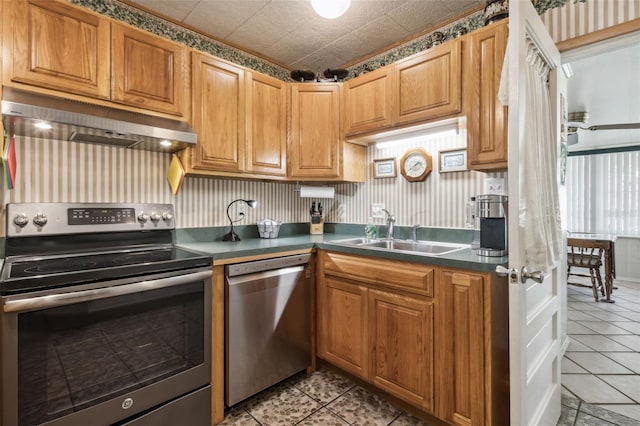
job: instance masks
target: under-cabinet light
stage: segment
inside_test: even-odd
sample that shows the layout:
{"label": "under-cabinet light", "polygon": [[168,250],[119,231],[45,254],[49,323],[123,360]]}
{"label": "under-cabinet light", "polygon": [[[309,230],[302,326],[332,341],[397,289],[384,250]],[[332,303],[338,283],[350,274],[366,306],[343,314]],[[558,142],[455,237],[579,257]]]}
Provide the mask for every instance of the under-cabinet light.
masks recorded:
{"label": "under-cabinet light", "polygon": [[441,138],[444,137],[450,137],[458,135],[460,128],[458,119],[446,120],[440,122],[410,130],[405,132],[386,136],[387,135],[382,135],[374,140],[377,149],[387,148],[391,146],[395,146],[401,143],[406,144],[410,143],[421,142],[427,139],[435,137]]}
{"label": "under-cabinet light", "polygon": [[44,130],[48,130],[52,129],[52,125],[46,122],[36,122],[34,125],[36,128]]}

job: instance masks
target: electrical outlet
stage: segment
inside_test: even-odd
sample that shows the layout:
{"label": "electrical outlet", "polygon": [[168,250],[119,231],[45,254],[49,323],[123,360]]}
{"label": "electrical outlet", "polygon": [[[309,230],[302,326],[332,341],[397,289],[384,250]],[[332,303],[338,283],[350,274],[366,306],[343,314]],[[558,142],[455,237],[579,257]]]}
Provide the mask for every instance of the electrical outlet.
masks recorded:
{"label": "electrical outlet", "polygon": [[384,218],[385,216],[384,212],[381,210],[385,208],[385,204],[383,203],[372,203],[371,208],[371,216],[374,218]]}
{"label": "electrical outlet", "polygon": [[503,178],[484,178],[484,194],[491,194],[504,195],[506,194],[505,181]]}

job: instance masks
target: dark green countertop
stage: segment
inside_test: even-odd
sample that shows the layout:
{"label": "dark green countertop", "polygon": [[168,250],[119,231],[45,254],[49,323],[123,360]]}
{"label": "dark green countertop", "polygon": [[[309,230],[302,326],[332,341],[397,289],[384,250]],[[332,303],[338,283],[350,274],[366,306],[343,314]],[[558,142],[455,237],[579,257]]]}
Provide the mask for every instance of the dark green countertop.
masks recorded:
{"label": "dark green countertop", "polygon": [[[334,227],[325,227],[325,233],[321,235],[315,235],[306,234],[295,233],[305,228],[303,224],[282,232],[277,239],[263,239],[251,234],[250,230],[244,230],[244,234],[240,232],[242,240],[237,242],[222,242],[219,231],[205,230],[191,230],[185,233],[178,233],[176,241],[179,246],[212,255],[214,260],[223,260],[296,250],[317,248],[325,250],[404,261],[457,268],[482,272],[494,272],[497,265],[508,266],[508,257],[485,257],[476,255],[474,251],[469,248],[442,255],[424,255],[402,252],[382,251],[364,247],[339,245],[331,242],[334,241],[364,236],[362,232],[358,232],[362,226],[352,226],[346,225]],[[418,236],[420,240],[460,243],[466,243],[464,235],[459,232],[464,230],[454,230],[431,228],[423,228]],[[398,239],[406,239],[407,235],[400,232]]]}

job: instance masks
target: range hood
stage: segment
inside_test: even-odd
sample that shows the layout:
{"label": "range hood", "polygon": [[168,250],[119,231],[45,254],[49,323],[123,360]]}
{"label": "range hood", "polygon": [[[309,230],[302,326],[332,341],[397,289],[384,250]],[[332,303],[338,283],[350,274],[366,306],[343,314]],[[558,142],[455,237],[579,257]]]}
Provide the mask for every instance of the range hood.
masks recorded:
{"label": "range hood", "polygon": [[[61,98],[30,92],[3,86],[1,106],[4,127],[6,131],[17,135],[87,143],[113,145],[130,148],[172,153],[195,144],[197,140],[196,132],[185,122],[163,118]],[[44,122],[52,126],[47,129],[40,128]]]}

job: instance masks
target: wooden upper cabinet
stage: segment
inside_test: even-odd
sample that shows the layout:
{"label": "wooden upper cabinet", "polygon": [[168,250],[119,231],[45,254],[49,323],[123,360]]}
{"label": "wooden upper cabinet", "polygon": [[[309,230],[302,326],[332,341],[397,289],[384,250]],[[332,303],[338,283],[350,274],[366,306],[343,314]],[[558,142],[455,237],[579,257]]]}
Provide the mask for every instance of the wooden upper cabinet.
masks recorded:
{"label": "wooden upper cabinet", "polygon": [[185,116],[187,105],[185,74],[188,59],[186,47],[174,42],[134,28],[113,22],[112,27],[112,59],[111,63],[112,81],[112,100],[120,103],[179,116]]}
{"label": "wooden upper cabinet", "polygon": [[198,135],[198,143],[192,152],[191,165],[194,169],[218,171],[237,172],[244,170],[245,142],[245,72],[242,68],[220,60],[208,55],[192,52],[192,75],[193,125]]}
{"label": "wooden upper cabinet", "polygon": [[246,134],[246,172],[283,176],[286,176],[287,120],[287,100],[286,83],[259,73],[248,72],[246,80],[246,115],[247,119]]}
{"label": "wooden upper cabinet", "polygon": [[461,84],[462,80],[461,57],[461,43],[459,39],[455,39],[400,61],[394,65],[396,76],[395,80],[397,103],[395,110],[394,119],[395,124],[402,124],[430,120],[442,117],[456,115],[461,112]]}
{"label": "wooden upper cabinet", "polygon": [[110,72],[109,68],[110,42],[110,25],[108,19],[65,2],[49,0],[17,0],[7,5],[4,15],[5,65],[6,77],[15,82],[82,95],[105,99],[110,99]]}
{"label": "wooden upper cabinet", "polygon": [[393,124],[392,115],[396,100],[393,96],[393,67],[387,66],[347,81],[345,85],[344,104],[345,134],[350,135],[387,128]]}
{"label": "wooden upper cabinet", "polygon": [[468,151],[470,169],[481,170],[492,170],[507,169],[507,107],[501,104],[498,98],[498,93],[507,40],[507,20],[502,20],[467,35],[465,53],[469,64],[467,78],[469,84],[466,88],[465,101],[467,111]]}
{"label": "wooden upper cabinet", "polygon": [[340,132],[340,84],[328,84],[301,83],[291,85],[291,129],[288,154],[289,168],[289,177],[303,179],[330,179],[340,177],[342,142]]}

